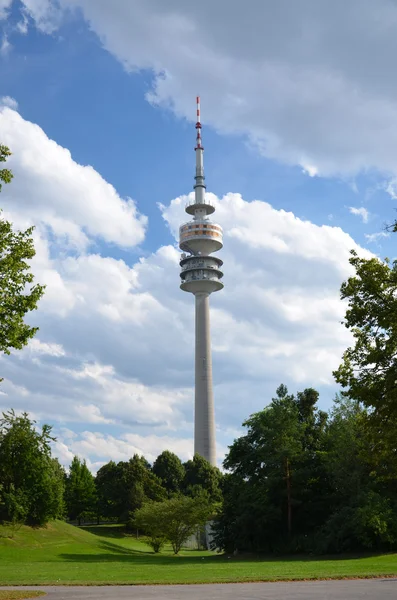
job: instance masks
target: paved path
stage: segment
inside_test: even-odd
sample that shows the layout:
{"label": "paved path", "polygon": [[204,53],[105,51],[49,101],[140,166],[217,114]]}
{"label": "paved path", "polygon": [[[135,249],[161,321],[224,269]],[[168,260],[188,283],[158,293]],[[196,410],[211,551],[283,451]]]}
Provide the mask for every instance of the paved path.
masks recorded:
{"label": "paved path", "polygon": [[121,599],[140,600],[203,600],[268,600],[397,600],[397,578],[392,579],[356,580],[312,582],[272,583],[192,585],[186,586],[134,586],[72,587],[39,587],[27,586],[23,588],[0,588],[1,589],[39,589],[48,592],[47,600],[117,600]]}

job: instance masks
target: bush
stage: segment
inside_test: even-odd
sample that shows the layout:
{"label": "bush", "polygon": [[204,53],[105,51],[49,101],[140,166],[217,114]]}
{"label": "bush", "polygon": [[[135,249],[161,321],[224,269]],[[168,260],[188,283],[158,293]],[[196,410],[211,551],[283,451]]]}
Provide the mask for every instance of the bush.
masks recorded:
{"label": "bush", "polygon": [[145,542],[152,548],[155,553],[160,553],[167,541],[167,540],[164,536],[160,536],[152,535],[154,536],[149,536],[145,538]]}

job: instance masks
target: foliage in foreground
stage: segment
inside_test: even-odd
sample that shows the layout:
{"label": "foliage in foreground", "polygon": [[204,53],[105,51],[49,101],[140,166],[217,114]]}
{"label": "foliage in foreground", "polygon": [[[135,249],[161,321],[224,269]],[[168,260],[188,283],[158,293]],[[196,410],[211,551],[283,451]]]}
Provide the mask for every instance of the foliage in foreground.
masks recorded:
{"label": "foliage in foreground", "polygon": [[[22,349],[36,333],[39,328],[30,326],[23,321],[27,313],[36,309],[39,301],[44,292],[44,286],[37,284],[33,285],[34,278],[28,262],[35,256],[32,234],[34,228],[30,227],[25,232],[14,232],[12,224],[0,216],[0,352],[10,355],[10,349]],[[12,172],[4,168],[0,172],[0,191],[3,183],[10,183],[12,179]],[[6,146],[0,145],[0,162],[5,162],[11,153]]]}
{"label": "foliage in foreground", "polygon": [[348,301],[348,307],[345,318],[345,325],[354,336],[354,345],[348,348],[344,354],[342,363],[334,374],[337,382],[345,388],[344,395],[361,403],[369,409],[366,422],[372,453],[374,469],[386,479],[396,479],[397,475],[397,285],[397,262],[382,261],[376,258],[362,259],[353,250],[350,263],[355,268],[355,275],[347,280],[341,287],[341,298]]}
{"label": "foliage in foreground", "polygon": [[183,545],[189,537],[198,531],[206,522],[212,513],[212,507],[208,500],[208,496],[197,496],[193,498],[181,496],[168,499],[162,502],[148,502],[136,511],[134,521],[137,527],[145,532],[148,537],[149,544],[155,552],[159,552],[164,545],[166,541],[170,541],[175,555],[179,553]]}

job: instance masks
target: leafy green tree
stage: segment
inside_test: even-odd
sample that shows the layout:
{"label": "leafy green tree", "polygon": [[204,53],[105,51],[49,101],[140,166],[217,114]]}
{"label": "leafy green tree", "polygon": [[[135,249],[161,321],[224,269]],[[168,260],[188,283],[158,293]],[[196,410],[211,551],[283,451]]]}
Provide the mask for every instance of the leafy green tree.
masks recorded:
{"label": "leafy green tree", "polygon": [[65,496],[67,513],[70,520],[77,520],[80,526],[82,518],[96,514],[96,507],[97,503],[95,481],[94,477],[88,468],[85,460],[81,461],[76,455],[72,461],[66,481],[66,491]]}
{"label": "leafy green tree", "polygon": [[0,423],[0,521],[18,521],[33,525],[43,525],[51,519],[63,517],[63,509],[64,473],[62,468],[56,460],[51,457],[50,443],[56,439],[51,436],[51,426],[43,425],[40,432],[36,428],[36,422],[29,419],[27,412],[18,417],[13,410],[3,414]]}
{"label": "leafy green tree", "polygon": [[174,553],[178,554],[184,543],[189,537],[195,533],[200,526],[203,526],[212,514],[213,508],[206,497],[200,496],[194,498],[181,496],[172,498],[159,502],[149,502],[143,505],[135,514],[135,524],[146,533],[149,538],[153,548],[158,547],[158,541],[163,542],[167,540],[171,543]]}
{"label": "leafy green tree", "polygon": [[326,462],[331,491],[328,495],[329,515],[324,525],[318,533],[317,549],[322,552],[339,552],[373,550],[392,550],[397,541],[396,490],[377,476],[372,467],[372,451],[366,419],[366,411],[360,404],[341,395],[336,398],[326,435],[328,448]]}
{"label": "leafy green tree", "polygon": [[121,482],[124,492],[122,495],[123,503],[123,510],[120,516],[123,521],[141,507],[146,500],[160,501],[166,498],[166,492],[162,486],[160,480],[151,472],[149,464],[144,457],[135,454],[128,462],[119,464],[121,473]]}
{"label": "leafy green tree", "polygon": [[355,268],[355,275],[342,284],[340,297],[348,302],[344,323],[354,336],[354,344],[345,351],[342,363],[334,373],[335,379],[345,389],[344,393],[348,398],[360,402],[369,409],[367,423],[372,432],[373,446],[373,455],[378,457],[378,466],[384,465],[384,475],[395,479],[397,472],[397,449],[395,432],[397,427],[397,262],[382,261],[376,258],[368,259],[360,258],[355,251],[351,251],[350,264]]}
{"label": "leafy green tree", "polygon": [[[35,251],[32,238],[33,226],[22,232],[14,232],[11,223],[3,219],[0,214],[0,352],[10,354],[10,348],[19,349],[24,347],[37,331],[38,327],[32,327],[25,323],[24,319],[27,313],[37,308],[37,304],[44,292],[44,286],[37,284],[32,286],[34,279],[27,261],[31,260],[35,255]],[[1,182],[10,183],[13,174],[8,169],[2,168],[0,172],[0,191],[2,187]],[[0,145],[0,162],[4,162],[11,153],[7,147]]]}
{"label": "leafy green tree", "polygon": [[308,388],[301,392],[297,392],[296,402],[298,409],[298,418],[303,427],[303,444],[304,448],[314,453],[321,445],[322,436],[325,430],[328,416],[326,412],[317,409],[317,404],[319,397],[319,392],[312,388]]}
{"label": "leafy green tree", "polygon": [[114,461],[110,461],[101,467],[98,471],[95,478],[98,506],[97,504],[98,517],[111,518],[111,519],[119,517],[121,510],[119,504],[120,500],[119,493],[120,493],[118,480],[119,474],[119,470],[117,465]]}
{"label": "leafy green tree", "polygon": [[204,458],[196,453],[193,459],[188,461],[184,464],[185,474],[183,485],[185,493],[193,496],[196,495],[200,495],[203,491],[207,493],[212,502],[216,502],[222,499],[221,485],[222,483],[222,475],[219,469],[213,466]]}
{"label": "leafy green tree", "polygon": [[161,501],[166,498],[167,494],[160,481],[150,468],[149,464],[144,457],[135,455],[128,461],[116,463],[111,461],[99,469],[96,479],[97,485],[99,506],[103,507],[105,511],[103,515],[117,519],[121,522],[129,522],[135,511],[147,500]]}
{"label": "leafy green tree", "polygon": [[323,458],[327,416],[316,408],[318,393],[311,388],[297,394],[296,398],[288,393],[286,386],[280,385],[269,407],[251,416],[244,424],[248,432],[233,442],[224,464],[229,473],[225,478],[223,489],[224,494],[223,507],[216,520],[215,529],[216,545],[228,550],[280,551],[283,546],[289,549],[304,549],[308,543],[307,537],[318,525],[322,524],[328,512],[326,496],[328,489],[327,476]]}
{"label": "leafy green tree", "polygon": [[[265,485],[266,491],[265,495],[271,500],[275,495],[279,500],[277,526],[280,530],[285,529],[290,536],[292,531],[293,505],[295,501],[293,486],[294,472],[302,454],[303,425],[300,423],[298,407],[294,397],[289,395],[286,387],[282,384],[277,390],[277,397],[273,399],[270,405],[262,411],[251,416],[243,425],[248,428],[247,435],[240,438],[234,442],[224,463],[225,467],[244,479],[257,483],[261,479]],[[283,528],[281,519],[284,513],[286,528]]]}
{"label": "leafy green tree", "polygon": [[152,470],[162,483],[169,495],[177,492],[181,490],[183,481],[185,476],[185,471],[182,463],[178,456],[170,451],[166,450],[159,455],[152,466]]}
{"label": "leafy green tree", "polygon": [[328,495],[331,491],[326,468],[325,457],[326,449],[325,444],[328,419],[328,414],[318,409],[317,404],[320,395],[314,388],[307,388],[302,392],[298,392],[296,396],[296,402],[298,410],[298,420],[300,428],[302,450],[299,461],[296,465],[294,477],[294,487],[298,492],[293,509],[295,516],[295,534],[306,535],[308,531],[313,531],[328,513],[329,509],[329,502]]}
{"label": "leafy green tree", "polygon": [[336,398],[333,410],[329,416],[316,408],[318,393],[309,388],[295,397],[288,395],[285,386],[281,386],[271,404],[245,422],[248,432],[234,442],[224,463],[229,472],[225,478],[223,488],[224,496],[223,505],[215,521],[215,545],[228,551],[239,550],[281,552],[285,553],[306,551],[323,553],[371,550],[394,550],[397,546],[397,483],[373,468],[373,442],[367,424],[367,413],[361,404],[342,395]]}

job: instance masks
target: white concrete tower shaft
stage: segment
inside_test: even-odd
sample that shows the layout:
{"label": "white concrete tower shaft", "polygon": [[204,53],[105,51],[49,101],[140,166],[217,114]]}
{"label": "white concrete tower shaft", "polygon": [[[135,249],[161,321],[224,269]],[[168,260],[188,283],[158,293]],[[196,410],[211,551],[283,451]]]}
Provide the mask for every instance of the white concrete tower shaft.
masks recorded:
{"label": "white concrete tower shaft", "polygon": [[214,401],[213,392],[212,367],[210,328],[209,293],[197,293],[195,296],[195,332],[196,336],[195,345],[195,411],[194,452],[206,458],[212,465],[216,466],[216,447]]}
{"label": "white concrete tower shaft", "polygon": [[183,254],[180,262],[181,270],[181,289],[195,294],[195,419],[194,452],[202,456],[212,464],[216,465],[215,422],[213,389],[210,326],[209,295],[223,288],[221,267],[223,263],[220,259],[210,255],[223,247],[223,232],[220,226],[211,222],[208,217],[216,208],[205,199],[205,182],[203,162],[203,149],[201,139],[200,98],[197,96],[196,148],[196,169],[194,190],[195,194],[194,201],[187,204],[186,212],[194,218],[180,227],[180,248],[189,255]]}

